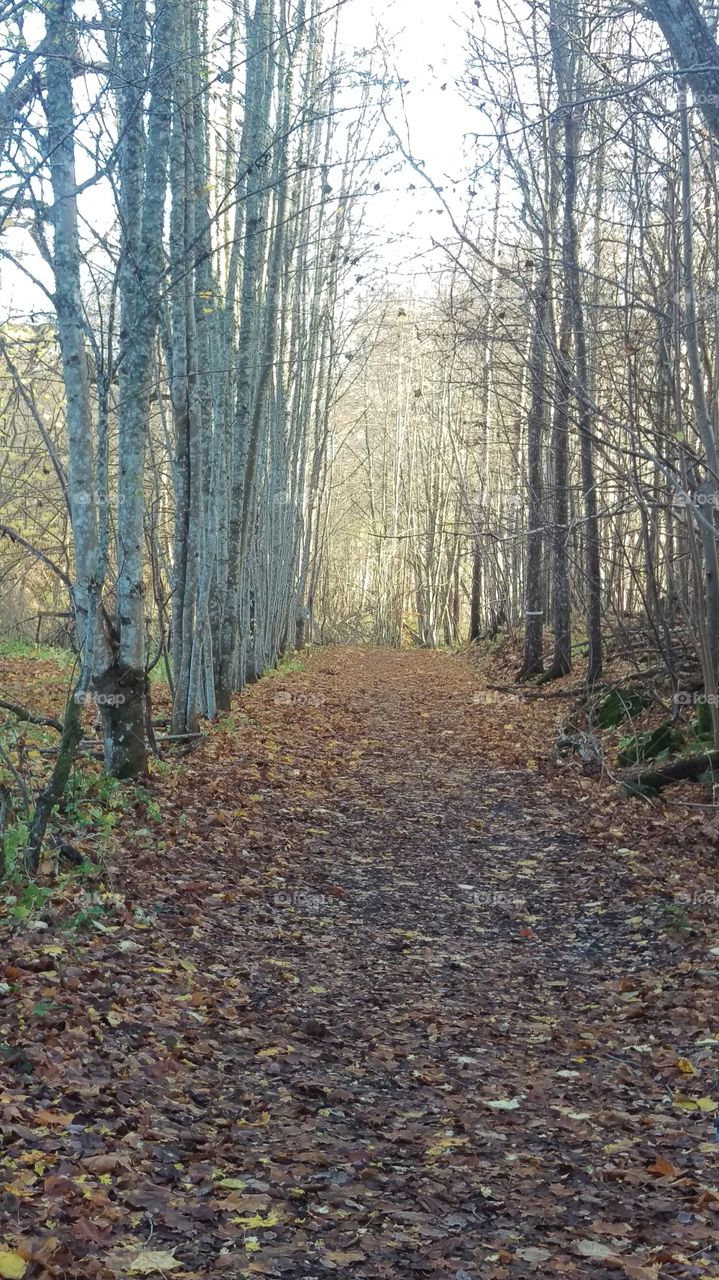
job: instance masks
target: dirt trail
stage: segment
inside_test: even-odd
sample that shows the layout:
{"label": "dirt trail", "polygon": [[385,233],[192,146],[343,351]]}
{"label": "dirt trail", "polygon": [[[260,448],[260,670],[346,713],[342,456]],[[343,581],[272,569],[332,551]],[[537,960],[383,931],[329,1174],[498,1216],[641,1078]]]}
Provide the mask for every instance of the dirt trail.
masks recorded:
{"label": "dirt trail", "polygon": [[[483,760],[482,735],[504,731],[498,707],[474,701],[477,683],[458,659],[432,654],[329,651],[313,655],[304,671],[270,678],[243,696],[233,721],[190,757],[181,776],[162,772],[151,787],[163,819],[126,829],[105,933],[72,944],[47,933],[13,942],[30,990],[50,989],[51,1009],[11,1030],[24,1055],[4,1069],[6,1209],[10,1243],[48,1232],[59,1241],[48,1275],[97,1276],[169,1272],[178,1276],[451,1277],[462,1280],[533,1276],[664,1278],[719,1274],[717,1160],[709,1102],[716,1094],[717,1037],[716,959],[666,923],[671,914],[647,857],[593,831],[585,806],[530,770],[503,770]],[[38,970],[32,949],[54,947]]]}

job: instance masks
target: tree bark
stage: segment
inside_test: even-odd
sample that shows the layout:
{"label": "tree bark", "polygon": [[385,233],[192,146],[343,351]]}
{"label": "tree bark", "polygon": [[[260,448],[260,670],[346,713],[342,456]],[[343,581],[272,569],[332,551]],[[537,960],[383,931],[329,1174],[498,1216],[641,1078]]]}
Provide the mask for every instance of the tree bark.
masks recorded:
{"label": "tree bark", "polygon": [[699,7],[695,0],[647,0],[647,8],[660,27],[671,52],[693,93],[695,105],[700,109],[714,137],[719,141],[719,48]]}
{"label": "tree bark", "polygon": [[132,25],[121,44],[122,79],[134,87],[133,95],[121,95],[120,200],[123,216],[123,253],[129,260],[121,279],[123,393],[118,408],[118,498],[116,642],[114,664],[103,674],[103,687],[116,701],[103,703],[103,730],[108,771],[119,777],[141,776],[147,769],[144,708],[145,688],[145,620],[143,566],[145,495],[144,489],[145,461],[154,344],[160,308],[160,289],[164,268],[163,236],[171,112],[172,49],[176,48],[178,15],[174,0],[159,0],[155,16],[147,139],[136,121],[142,110],[146,32],[142,20],[143,39],[135,29],[137,12],[129,5],[122,20]]}

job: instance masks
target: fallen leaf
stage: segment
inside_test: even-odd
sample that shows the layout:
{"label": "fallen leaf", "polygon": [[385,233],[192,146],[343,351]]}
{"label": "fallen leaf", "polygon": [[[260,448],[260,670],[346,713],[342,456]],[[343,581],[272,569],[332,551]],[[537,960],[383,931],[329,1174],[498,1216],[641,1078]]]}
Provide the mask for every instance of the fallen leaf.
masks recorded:
{"label": "fallen leaf", "polygon": [[180,1269],[183,1264],[175,1258],[173,1252],[150,1250],[144,1250],[130,1262],[127,1269],[130,1274],[147,1275],[157,1272],[163,1272]]}
{"label": "fallen leaf", "polygon": [[105,1265],[116,1275],[151,1275],[181,1269],[183,1264],[175,1258],[174,1252],[141,1248],[139,1252],[135,1247],[116,1249],[105,1257]]}
{"label": "fallen leaf", "polygon": [[546,1249],[538,1247],[528,1247],[526,1248],[520,1248],[516,1250],[516,1256],[527,1262],[534,1264],[538,1264],[548,1261],[552,1254]]}
{"label": "fallen leaf", "polygon": [[97,1174],[104,1174],[112,1172],[119,1167],[129,1170],[131,1167],[129,1155],[117,1153],[105,1153],[83,1158],[81,1162],[82,1166],[91,1172]]}
{"label": "fallen leaf", "polygon": [[63,1113],[46,1108],[40,1108],[35,1113],[35,1122],[39,1125],[51,1127],[65,1127],[73,1122],[74,1117],[74,1113]]}
{"label": "fallen leaf", "polygon": [[586,1239],[577,1241],[575,1247],[577,1252],[584,1257],[599,1259],[604,1260],[617,1256],[617,1250],[611,1247],[594,1240],[590,1240]]}
{"label": "fallen leaf", "polygon": [[232,1219],[233,1223],[248,1228],[267,1228],[277,1224],[279,1220],[278,1214],[274,1211],[271,1211],[265,1216],[259,1213],[251,1216],[239,1216]]}
{"label": "fallen leaf", "polygon": [[0,1250],[0,1276],[5,1280],[21,1280],[26,1270],[26,1260],[17,1252],[4,1250]]}
{"label": "fallen leaf", "polygon": [[697,1099],[676,1095],[673,1100],[673,1105],[678,1109],[686,1111],[691,1111],[698,1110],[706,1113],[715,1111],[718,1105],[716,1101],[708,1097],[704,1097]]}

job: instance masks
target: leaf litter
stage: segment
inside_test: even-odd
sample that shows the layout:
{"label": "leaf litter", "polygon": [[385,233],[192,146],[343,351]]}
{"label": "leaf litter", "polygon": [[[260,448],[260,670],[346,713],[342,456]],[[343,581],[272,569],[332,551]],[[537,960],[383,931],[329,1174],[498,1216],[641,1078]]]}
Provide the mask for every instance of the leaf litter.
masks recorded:
{"label": "leaf litter", "polygon": [[[51,899],[42,919],[5,929],[0,1037],[2,1275],[25,1277],[230,1276],[452,1277],[473,1280],[528,1276],[679,1278],[718,1275],[719,1147],[712,1135],[718,1088],[717,912],[677,900],[676,888],[712,874],[716,847],[703,828],[537,765],[540,708],[514,708],[511,742],[501,708],[476,701],[477,679],[461,661],[444,655],[332,650],[315,652],[301,671],[278,674],[242,694],[237,710],[181,766],[156,772],[150,784],[154,817],[128,810],[98,895],[107,905],[101,928],[69,933]],[[517,743],[526,743],[530,767],[517,761]]]}

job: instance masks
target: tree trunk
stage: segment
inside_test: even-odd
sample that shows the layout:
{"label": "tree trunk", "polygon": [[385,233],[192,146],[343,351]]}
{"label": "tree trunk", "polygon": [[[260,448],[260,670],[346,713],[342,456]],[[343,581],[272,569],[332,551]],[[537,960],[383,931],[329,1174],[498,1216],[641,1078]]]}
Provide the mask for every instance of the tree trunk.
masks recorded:
{"label": "tree trunk", "polygon": [[75,158],[75,117],[72,87],[72,69],[75,46],[72,0],[61,0],[48,10],[46,76],[49,165],[53,199],[55,302],[66,405],[68,450],[68,491],[70,496],[74,557],[73,601],[78,639],[83,660],[83,687],[111,661],[102,612],[94,428],[84,331],[84,314],[81,293]]}
{"label": "tree trunk", "polygon": [[527,480],[528,494],[524,610],[524,643],[522,664],[517,679],[524,680],[543,671],[543,637],[544,607],[542,566],[543,556],[544,532],[542,449],[543,445],[546,389],[546,339],[549,310],[550,268],[548,260],[542,268],[535,294],[532,341],[530,353],[530,389],[531,399],[527,423]]}
{"label": "tree trunk", "polygon": [[659,25],[671,52],[692,91],[696,105],[701,110],[714,137],[719,141],[719,48],[699,7],[695,0],[647,0],[647,8]]}

